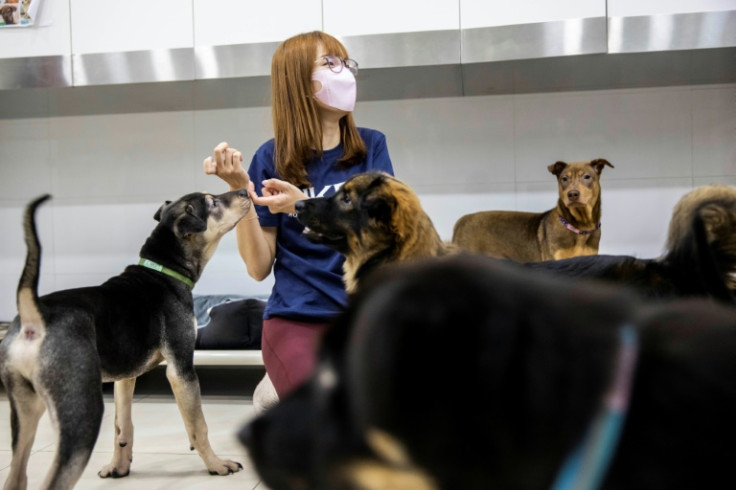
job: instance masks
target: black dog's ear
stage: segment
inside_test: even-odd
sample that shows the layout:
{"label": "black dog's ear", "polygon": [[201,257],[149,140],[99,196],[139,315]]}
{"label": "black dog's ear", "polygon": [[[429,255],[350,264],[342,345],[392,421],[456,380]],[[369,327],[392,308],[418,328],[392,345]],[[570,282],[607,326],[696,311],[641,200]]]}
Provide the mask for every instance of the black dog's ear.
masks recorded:
{"label": "black dog's ear", "polygon": [[170,202],[172,201],[166,200],[156,212],[154,215],[154,220],[161,222],[160,221],[161,217],[165,208],[172,203]]}
{"label": "black dog's ear", "polygon": [[614,167],[611,163],[604,159],[595,159],[590,162],[590,164],[596,171],[599,175],[601,174],[604,167],[604,166],[608,166],[612,168],[614,168]]}
{"label": "black dog's ear", "polygon": [[564,170],[568,165],[567,163],[560,161],[558,161],[552,165],[550,165],[547,167],[550,173],[554,174],[555,176],[559,176]]}
{"label": "black dog's ear", "polygon": [[196,216],[188,212],[178,219],[175,225],[175,232],[177,236],[181,238],[190,234],[204,232],[207,228],[207,222]]}

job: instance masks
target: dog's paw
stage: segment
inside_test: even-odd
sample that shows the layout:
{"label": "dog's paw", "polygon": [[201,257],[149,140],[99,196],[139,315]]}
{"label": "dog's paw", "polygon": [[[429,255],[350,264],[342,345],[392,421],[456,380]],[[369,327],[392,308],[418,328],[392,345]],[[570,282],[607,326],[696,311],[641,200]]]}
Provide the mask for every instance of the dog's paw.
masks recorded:
{"label": "dog's paw", "polygon": [[242,464],[234,461],[228,460],[220,460],[219,464],[217,468],[208,468],[209,473],[212,475],[227,475],[241,471],[243,468]]}
{"label": "dog's paw", "polygon": [[97,476],[101,478],[122,478],[128,476],[130,473],[130,468],[126,471],[119,471],[114,468],[111,470],[106,469],[108,468],[104,468],[97,472]]}
{"label": "dog's paw", "polygon": [[130,472],[130,467],[125,468],[121,468],[111,464],[104,466],[98,473],[99,478],[122,478],[128,476]]}

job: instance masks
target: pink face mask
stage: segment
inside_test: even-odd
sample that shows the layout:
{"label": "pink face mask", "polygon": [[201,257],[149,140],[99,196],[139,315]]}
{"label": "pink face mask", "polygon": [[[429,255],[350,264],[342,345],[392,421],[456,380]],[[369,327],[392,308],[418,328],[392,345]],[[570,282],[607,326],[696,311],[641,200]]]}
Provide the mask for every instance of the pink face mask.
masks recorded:
{"label": "pink face mask", "polygon": [[312,75],[312,79],[321,83],[321,89],[314,94],[316,98],[326,105],[333,108],[347,112],[353,112],[356,100],[356,80],[350,69],[344,68],[340,73],[336,73],[328,69],[315,70]]}

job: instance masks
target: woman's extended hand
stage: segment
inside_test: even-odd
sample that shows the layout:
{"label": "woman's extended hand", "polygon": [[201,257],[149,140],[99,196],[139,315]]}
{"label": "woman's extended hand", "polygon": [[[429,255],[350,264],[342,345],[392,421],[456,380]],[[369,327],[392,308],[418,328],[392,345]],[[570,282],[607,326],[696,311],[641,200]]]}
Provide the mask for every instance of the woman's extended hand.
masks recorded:
{"label": "woman's extended hand", "polygon": [[250,181],[249,176],[241,164],[242,160],[242,153],[234,148],[230,148],[227,142],[222,142],[215,147],[213,156],[206,158],[203,163],[204,173],[210,175],[216,175],[229,184],[231,190],[246,189]]}
{"label": "woman's extended hand", "polygon": [[254,203],[258,205],[267,206],[272,214],[279,213],[295,213],[295,201],[307,199],[307,197],[302,191],[292,184],[278,179],[268,179],[263,182],[262,197],[256,196],[254,184],[249,181],[248,188],[248,193]]}

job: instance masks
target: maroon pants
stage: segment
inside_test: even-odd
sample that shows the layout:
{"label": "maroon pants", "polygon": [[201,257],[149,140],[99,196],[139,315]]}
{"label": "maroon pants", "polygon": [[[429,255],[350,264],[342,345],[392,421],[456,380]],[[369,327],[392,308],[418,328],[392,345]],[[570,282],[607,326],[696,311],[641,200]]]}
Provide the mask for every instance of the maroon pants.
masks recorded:
{"label": "maroon pants", "polygon": [[265,368],[279,397],[282,398],[311,375],[316,363],[316,352],[319,339],[327,327],[328,323],[315,323],[301,322],[278,317],[272,317],[263,321],[262,340],[262,354]]}

